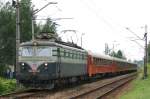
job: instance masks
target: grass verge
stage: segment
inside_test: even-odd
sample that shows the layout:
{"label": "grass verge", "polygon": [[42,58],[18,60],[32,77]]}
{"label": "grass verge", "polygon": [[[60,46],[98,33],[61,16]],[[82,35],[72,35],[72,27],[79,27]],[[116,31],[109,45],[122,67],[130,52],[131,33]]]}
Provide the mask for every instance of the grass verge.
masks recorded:
{"label": "grass verge", "polygon": [[[136,80],[133,81],[131,91],[130,89],[127,93],[126,91],[124,95],[119,98],[122,99],[150,99],[150,77],[149,75],[146,79],[142,79],[143,77],[143,72],[141,71],[138,76]],[[150,63],[148,66],[148,74],[150,71]]]}
{"label": "grass verge", "polygon": [[11,80],[0,77],[0,95],[3,94],[8,93],[16,89],[16,80],[14,79],[9,79]]}

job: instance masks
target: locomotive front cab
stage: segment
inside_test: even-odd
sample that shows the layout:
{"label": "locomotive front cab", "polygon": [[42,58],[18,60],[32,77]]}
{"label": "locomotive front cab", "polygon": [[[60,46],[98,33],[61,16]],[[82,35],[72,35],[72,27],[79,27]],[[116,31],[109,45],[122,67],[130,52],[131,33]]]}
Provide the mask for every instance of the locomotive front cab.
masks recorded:
{"label": "locomotive front cab", "polygon": [[19,66],[20,70],[17,74],[17,79],[21,82],[31,82],[38,83],[36,82],[47,81],[45,82],[52,80],[50,79],[55,79],[57,75],[57,63],[56,65],[57,57],[54,55],[57,54],[57,50],[56,46],[52,45],[53,46],[49,45],[39,44],[32,43],[34,44],[30,44],[22,45],[19,50]]}

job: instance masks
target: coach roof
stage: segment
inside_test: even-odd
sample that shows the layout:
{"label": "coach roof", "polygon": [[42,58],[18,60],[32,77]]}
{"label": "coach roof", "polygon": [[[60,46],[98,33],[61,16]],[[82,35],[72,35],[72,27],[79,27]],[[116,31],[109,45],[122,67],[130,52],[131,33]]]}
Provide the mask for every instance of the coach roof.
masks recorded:
{"label": "coach roof", "polygon": [[102,54],[94,53],[90,51],[88,51],[88,54],[94,57],[99,58],[110,60],[114,61],[112,60],[120,62],[124,62],[132,64],[135,64],[131,62],[129,62],[126,60],[114,57],[110,57],[112,56]]}

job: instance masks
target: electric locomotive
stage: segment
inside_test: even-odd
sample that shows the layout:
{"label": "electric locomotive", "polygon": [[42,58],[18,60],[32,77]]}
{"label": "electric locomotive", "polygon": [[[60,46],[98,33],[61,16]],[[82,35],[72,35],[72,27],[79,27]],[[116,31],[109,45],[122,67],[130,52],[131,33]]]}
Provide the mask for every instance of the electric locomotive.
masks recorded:
{"label": "electric locomotive", "polygon": [[31,41],[23,43],[20,45],[19,54],[19,71],[17,71],[17,75],[16,76],[18,81],[26,87],[39,88],[44,88],[49,89],[54,87],[54,85],[62,83],[74,82],[80,79],[85,76],[86,76],[87,72],[87,53],[85,50],[78,46],[72,43],[66,43],[61,41],[53,40],[34,40],[36,41]]}

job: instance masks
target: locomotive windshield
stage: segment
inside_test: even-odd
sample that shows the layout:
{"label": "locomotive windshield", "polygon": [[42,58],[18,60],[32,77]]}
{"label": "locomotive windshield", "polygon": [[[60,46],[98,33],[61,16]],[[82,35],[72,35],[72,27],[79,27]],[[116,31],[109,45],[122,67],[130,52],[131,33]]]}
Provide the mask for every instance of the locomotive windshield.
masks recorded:
{"label": "locomotive windshield", "polygon": [[51,47],[45,46],[23,46],[25,47],[20,47],[19,54],[21,56],[52,56],[52,55],[51,51],[52,53]]}
{"label": "locomotive windshield", "polygon": [[41,47],[37,47],[35,53],[36,51],[36,56],[52,56],[51,49],[50,47],[40,46]]}

